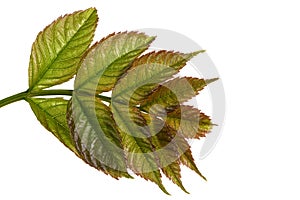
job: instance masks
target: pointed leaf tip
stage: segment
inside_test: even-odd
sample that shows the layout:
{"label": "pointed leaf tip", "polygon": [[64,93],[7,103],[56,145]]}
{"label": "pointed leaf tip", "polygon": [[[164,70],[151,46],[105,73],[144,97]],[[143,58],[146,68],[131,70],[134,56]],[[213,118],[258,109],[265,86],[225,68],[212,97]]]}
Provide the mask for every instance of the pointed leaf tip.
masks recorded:
{"label": "pointed leaf tip", "polygon": [[216,81],[220,79],[218,78],[213,78],[211,79],[205,79],[205,81],[207,85]]}
{"label": "pointed leaf tip", "polygon": [[204,53],[207,51],[205,50],[200,50],[196,51],[189,53],[184,54],[187,60],[187,61],[191,60],[191,59],[199,54]]}
{"label": "pointed leaf tip", "polygon": [[207,50],[199,50],[194,52],[191,54],[197,55],[203,53],[207,52],[205,51]]}

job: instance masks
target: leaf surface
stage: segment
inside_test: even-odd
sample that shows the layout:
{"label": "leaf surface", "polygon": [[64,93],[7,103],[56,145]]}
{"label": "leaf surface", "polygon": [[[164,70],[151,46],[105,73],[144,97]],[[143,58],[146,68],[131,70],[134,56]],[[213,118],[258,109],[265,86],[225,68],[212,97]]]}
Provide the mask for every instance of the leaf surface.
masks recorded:
{"label": "leaf surface", "polygon": [[169,111],[177,107],[182,103],[186,102],[187,101],[193,97],[199,94],[199,90],[200,92],[207,84],[208,83],[212,82],[213,79],[209,80],[200,79],[191,77],[180,77],[182,78],[177,77],[158,86],[159,87],[140,104],[143,109],[148,111],[153,105],[158,104],[162,106],[164,108]]}
{"label": "leaf surface", "polygon": [[149,47],[149,45],[154,39],[154,37],[150,37],[142,33],[132,32],[121,32],[123,33],[112,34],[107,37],[103,39],[98,43],[93,46],[85,58],[82,63],[75,82],[75,89],[90,93],[101,93],[112,89],[119,78],[119,77],[123,75],[135,58],[136,58]]}
{"label": "leaf surface", "polygon": [[152,52],[145,55],[137,59],[133,62],[132,67],[128,70],[126,75],[121,78],[118,82],[113,91],[113,100],[121,102],[129,102],[129,101],[133,104],[138,104],[141,102],[157,88],[159,84],[167,80],[177,73],[183,67],[184,67],[187,61],[200,52],[196,52],[185,54],[169,51],[160,51],[158,52]]}
{"label": "leaf surface", "polygon": [[195,138],[199,139],[201,137],[205,137],[205,136],[212,128],[212,124],[210,119],[208,116],[201,112],[197,109],[190,106],[186,106],[182,105],[171,112],[167,114],[166,121],[167,124],[174,129],[180,132],[184,137],[189,138]]}
{"label": "leaf surface", "polygon": [[184,137],[181,136],[180,133],[177,132],[176,138],[174,134],[173,137],[175,138],[175,142],[173,142],[177,144],[179,154],[181,155],[179,159],[180,159],[181,163],[197,173],[197,174],[205,180],[206,180],[205,176],[202,175],[194,161],[194,158],[193,158],[190,146]]}
{"label": "leaf surface", "polygon": [[[176,142],[177,141],[172,139],[174,138],[170,132],[174,132],[174,130],[170,128],[162,121],[156,118],[157,119],[153,118],[147,123],[150,125],[151,129],[151,141],[155,148],[155,154],[157,158],[163,173],[174,183],[180,187],[184,192],[188,193],[187,191],[184,187],[181,180],[181,175],[180,162],[179,158],[180,156]],[[147,117],[148,119],[152,117]]]}
{"label": "leaf surface", "polygon": [[92,8],[82,11],[78,11],[60,18],[56,20],[39,33],[32,47],[29,66],[29,89],[32,93],[64,82],[72,78],[76,73],[80,60],[92,41],[97,23],[98,19],[96,9]]}
{"label": "leaf surface", "polygon": [[124,107],[120,107],[112,103],[112,109],[115,110],[117,106],[118,110],[114,115],[115,120],[119,121],[118,126],[122,139],[122,143],[127,154],[128,164],[130,169],[136,174],[147,180],[149,180],[157,184],[161,190],[167,194],[169,194],[165,188],[162,183],[159,163],[156,162],[156,158],[153,152],[156,149],[153,149],[153,145],[149,139],[151,135],[150,130],[145,126],[147,125],[146,121],[137,109],[133,108],[129,108],[129,112],[131,113],[131,117],[126,119],[122,118],[124,115],[120,113],[127,112],[127,111]]}
{"label": "leaf surface", "polygon": [[[161,119],[151,116],[147,118],[151,118],[151,123],[155,123],[151,126],[157,131],[153,130],[158,134],[152,136],[152,140],[156,141],[156,147],[165,149],[158,154],[160,162],[163,158],[165,162],[169,163],[174,160],[174,155],[176,158],[175,163],[179,162],[183,164],[189,168],[194,171],[204,179],[207,180],[201,173],[195,164],[194,159],[192,155],[191,148],[186,139],[182,134],[168,125],[163,123]],[[180,171],[177,170],[173,162],[171,166],[166,166],[169,168],[163,168],[164,173],[176,184],[184,191],[188,193],[184,188],[180,180]],[[159,132],[158,130],[161,126],[162,128]],[[176,171],[169,171],[173,169]],[[157,146],[157,142],[159,143]]]}
{"label": "leaf surface", "polygon": [[76,154],[79,155],[75,147],[75,145],[71,137],[69,128],[67,122],[66,118],[67,108],[68,101],[62,98],[26,98],[27,102],[30,104],[31,108],[39,121],[47,130],[53,133],[55,137],[56,137],[67,147]]}
{"label": "leaf surface", "polygon": [[71,134],[76,145],[76,147],[84,161],[96,169],[101,170],[105,173],[110,175],[115,178],[123,177],[132,178],[127,172],[126,160],[121,143],[120,136],[109,108],[98,99],[92,98],[88,96],[80,96],[74,95],[68,107],[68,113],[67,117],[69,126],[71,130]]}
{"label": "leaf surface", "polygon": [[206,51],[202,50],[185,54],[183,53],[171,51],[162,50],[156,52],[154,51],[144,55],[141,57],[135,60],[133,64],[132,63],[132,68],[139,67],[137,66],[148,64],[152,64],[154,63],[171,67],[172,68],[177,71],[184,67],[189,60],[200,53],[204,53]]}

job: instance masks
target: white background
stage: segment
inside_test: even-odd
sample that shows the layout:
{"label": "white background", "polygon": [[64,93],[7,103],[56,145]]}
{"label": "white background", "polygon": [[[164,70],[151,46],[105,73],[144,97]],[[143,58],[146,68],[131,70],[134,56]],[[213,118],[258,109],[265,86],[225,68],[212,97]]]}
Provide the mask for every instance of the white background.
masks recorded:
{"label": "white background", "polygon": [[154,184],[137,177],[135,180],[122,179],[117,181],[91,168],[78,159],[39,124],[26,102],[19,102],[0,109],[1,134],[0,147],[0,199],[8,200],[13,199],[118,199],[229,199],[299,199],[300,164],[299,159],[300,148],[299,125],[300,102],[299,89],[300,17],[299,7],[296,0],[253,0],[249,1],[235,0],[209,0],[171,1],[155,0],[149,1],[117,0],[53,0],[49,1],[27,0],[12,0],[0,2],[0,99],[27,89],[27,70],[31,46],[38,32],[60,15],[93,6],[99,10],[100,21],[95,39],[99,39],[112,32],[145,28],[164,28],[179,32],[189,37],[206,49],[218,69],[224,84],[226,96],[226,118],[222,136],[214,151],[204,160],[195,159],[200,169],[208,179],[207,183],[184,167],[182,175],[183,182],[191,194],[187,195],[164,178],[165,184],[172,196],[166,196]]}

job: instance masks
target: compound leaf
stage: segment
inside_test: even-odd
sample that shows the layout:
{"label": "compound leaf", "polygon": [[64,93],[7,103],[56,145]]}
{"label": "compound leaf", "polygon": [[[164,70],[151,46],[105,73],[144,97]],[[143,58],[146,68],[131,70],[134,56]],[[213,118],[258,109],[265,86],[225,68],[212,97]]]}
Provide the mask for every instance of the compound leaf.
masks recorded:
{"label": "compound leaf", "polygon": [[72,78],[76,72],[80,61],[83,55],[89,46],[93,38],[98,19],[96,8],[91,8],[83,11],[78,11],[60,18],[56,20],[39,33],[32,47],[29,66],[29,92],[35,92],[62,83]]}
{"label": "compound leaf", "polygon": [[[32,47],[29,65],[29,89],[0,101],[2,106],[20,99],[25,99],[30,105],[39,122],[82,160],[91,166],[117,179],[122,177],[131,178],[128,169],[144,179],[154,182],[164,193],[169,194],[163,185],[161,172],[175,184],[188,194],[181,180],[181,164],[185,165],[206,180],[197,167],[194,161],[188,139],[199,139],[211,131],[213,125],[209,117],[196,108],[182,104],[195,96],[208,84],[218,79],[207,80],[190,77],[173,78],[187,63],[192,58],[203,51],[198,51],[186,54],[172,51],[155,51],[142,55],[149,47],[154,38],[138,32],[121,32],[111,34],[89,48],[94,35],[98,20],[96,8],[90,8],[83,11],[79,11],[60,17],[39,33]],[[76,74],[74,90],[43,90],[65,82],[71,79]],[[35,98],[36,96],[53,95],[72,95],[70,101],[62,98]],[[102,96],[103,91],[111,93],[111,97]]]}

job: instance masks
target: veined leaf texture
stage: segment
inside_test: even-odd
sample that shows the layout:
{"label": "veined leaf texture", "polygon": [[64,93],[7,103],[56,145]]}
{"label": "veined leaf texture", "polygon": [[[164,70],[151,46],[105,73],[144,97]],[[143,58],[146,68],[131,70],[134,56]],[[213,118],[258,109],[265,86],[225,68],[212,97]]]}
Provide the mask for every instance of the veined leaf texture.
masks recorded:
{"label": "veined leaf texture", "polygon": [[[84,10],[75,12],[58,18],[39,33],[32,46],[28,72],[29,84],[28,90],[6,99],[2,102],[0,107],[17,100],[26,99],[39,122],[61,142],[87,164],[116,179],[123,178],[133,178],[134,174],[155,183],[164,193],[169,194],[162,181],[163,174],[185,192],[188,193],[181,180],[181,166],[185,165],[206,180],[195,163],[188,140],[199,139],[206,136],[213,128],[212,119],[197,108],[186,104],[191,99],[196,96],[209,84],[218,79],[202,79],[194,77],[182,77],[178,76],[181,69],[195,56],[205,51],[200,51],[184,53],[164,50],[156,51],[149,51],[149,47],[156,37],[133,31],[113,33],[92,44],[98,21],[97,9],[93,8]],[[73,90],[51,89],[51,87],[57,86],[75,77]]]}

